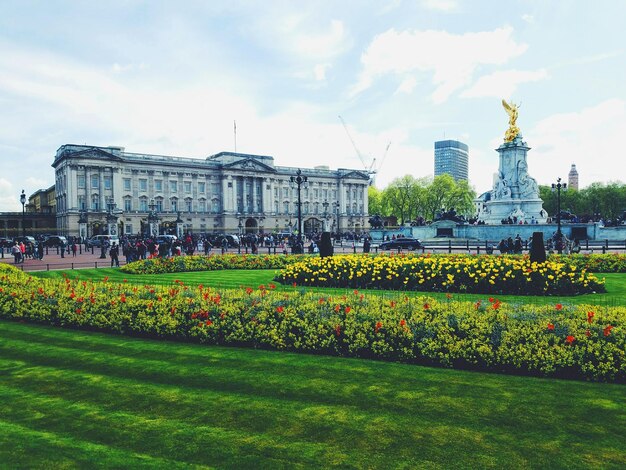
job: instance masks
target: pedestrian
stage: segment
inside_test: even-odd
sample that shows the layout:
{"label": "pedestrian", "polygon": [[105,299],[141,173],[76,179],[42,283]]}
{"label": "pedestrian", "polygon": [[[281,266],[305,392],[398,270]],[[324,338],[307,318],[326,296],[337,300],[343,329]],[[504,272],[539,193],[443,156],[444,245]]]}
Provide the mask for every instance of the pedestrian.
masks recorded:
{"label": "pedestrian", "polygon": [[110,248],[109,253],[111,260],[111,267],[119,267],[119,249],[118,245],[114,242],[113,242]]}
{"label": "pedestrian", "polygon": [[43,259],[44,255],[44,242],[42,241],[40,241],[37,246],[38,259],[41,260]]}
{"label": "pedestrian", "polygon": [[74,257],[76,257],[78,249],[76,242],[74,241],[72,244],[71,249],[73,258]]}
{"label": "pedestrian", "polygon": [[21,260],[21,252],[19,246],[17,242],[15,242],[11,249],[11,253],[13,254],[14,258],[14,264],[19,264]]}

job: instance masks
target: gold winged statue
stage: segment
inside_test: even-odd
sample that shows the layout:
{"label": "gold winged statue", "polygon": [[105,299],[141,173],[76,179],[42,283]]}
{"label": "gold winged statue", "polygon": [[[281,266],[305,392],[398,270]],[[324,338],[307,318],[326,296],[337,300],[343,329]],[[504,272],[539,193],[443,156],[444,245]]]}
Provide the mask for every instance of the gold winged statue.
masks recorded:
{"label": "gold winged statue", "polygon": [[503,98],[502,103],[505,110],[509,116],[509,127],[505,133],[504,142],[512,142],[515,138],[520,132],[520,129],[516,126],[516,122],[518,115],[518,110],[521,105],[517,105],[512,102],[508,104]]}

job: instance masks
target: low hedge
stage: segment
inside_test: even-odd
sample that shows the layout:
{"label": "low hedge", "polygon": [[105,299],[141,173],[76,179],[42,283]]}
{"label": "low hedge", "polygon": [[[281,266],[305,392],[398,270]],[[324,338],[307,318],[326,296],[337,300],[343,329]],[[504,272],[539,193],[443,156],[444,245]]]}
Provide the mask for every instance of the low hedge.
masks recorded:
{"label": "low hedge", "polygon": [[531,262],[528,256],[454,255],[427,255],[418,256],[406,255],[380,255],[375,257],[351,255],[328,258],[312,258],[301,260],[284,267],[275,279],[279,283],[323,287],[338,287],[436,292],[446,292],[530,295],[573,295],[586,293],[605,292],[604,281],[568,262],[568,258],[560,258],[542,263]]}
{"label": "low hedge", "polygon": [[441,303],[426,297],[416,298],[397,293],[389,298],[364,295],[356,290],[346,295],[320,296],[297,287],[291,292],[276,292],[273,285],[227,290],[217,290],[201,286],[191,288],[178,281],[170,287],[136,286],[123,283],[36,279],[6,265],[0,267],[0,316],[9,319],[127,334],[192,341],[210,344],[233,345],[357,357],[362,357],[455,367],[603,381],[626,382],[626,307],[506,305],[491,297],[474,303],[455,301],[452,296]]}

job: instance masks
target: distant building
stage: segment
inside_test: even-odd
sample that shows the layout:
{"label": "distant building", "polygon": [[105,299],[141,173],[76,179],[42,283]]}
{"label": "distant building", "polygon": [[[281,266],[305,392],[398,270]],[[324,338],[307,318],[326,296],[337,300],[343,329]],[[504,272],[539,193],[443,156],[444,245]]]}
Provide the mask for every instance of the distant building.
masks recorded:
{"label": "distant building", "polygon": [[54,185],[46,189],[40,189],[28,197],[28,201],[24,207],[24,211],[8,212],[0,213],[0,237],[12,238],[23,234],[29,236],[39,237],[56,233],[56,220],[55,207],[56,203],[55,194],[55,187]]}
{"label": "distant building", "polygon": [[[127,235],[149,234],[149,218],[152,213],[159,217],[159,233],[169,233],[182,222],[184,232],[203,233],[252,233],[291,232],[297,228],[297,189],[290,183],[299,168],[276,166],[272,156],[222,152],[203,159],[131,153],[120,147],[103,147],[67,144],[59,147],[53,162],[56,178],[56,204],[57,232],[63,235],[79,235],[80,224],[86,224],[86,236],[107,233],[112,221],[117,222],[117,233]],[[342,169],[332,170],[327,167],[301,168],[308,181],[301,191],[301,209],[304,234],[321,233],[324,226],[335,232],[360,232],[366,228],[368,209],[368,175],[360,170]]]}
{"label": "distant building", "polygon": [[572,163],[570,171],[568,175],[568,185],[570,189],[577,190],[579,189],[579,177],[578,173],[576,169],[576,165]]}
{"label": "distant building", "polygon": [[461,142],[453,140],[435,141],[434,175],[437,176],[444,174],[450,174],[456,181],[463,180],[468,181],[468,163],[469,149],[467,145]]}

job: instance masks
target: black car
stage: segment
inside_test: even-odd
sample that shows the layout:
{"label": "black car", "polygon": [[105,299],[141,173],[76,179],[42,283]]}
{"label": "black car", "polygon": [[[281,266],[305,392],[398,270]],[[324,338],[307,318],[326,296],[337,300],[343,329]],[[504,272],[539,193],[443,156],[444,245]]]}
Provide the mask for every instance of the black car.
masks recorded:
{"label": "black car", "polygon": [[397,249],[414,251],[413,250],[421,249],[423,246],[420,240],[413,238],[401,237],[394,240],[387,241],[383,242],[379,245],[379,250],[397,250]]}
{"label": "black car", "polygon": [[48,247],[63,246],[67,246],[68,243],[66,238],[63,236],[50,236],[44,241],[44,245]]}

